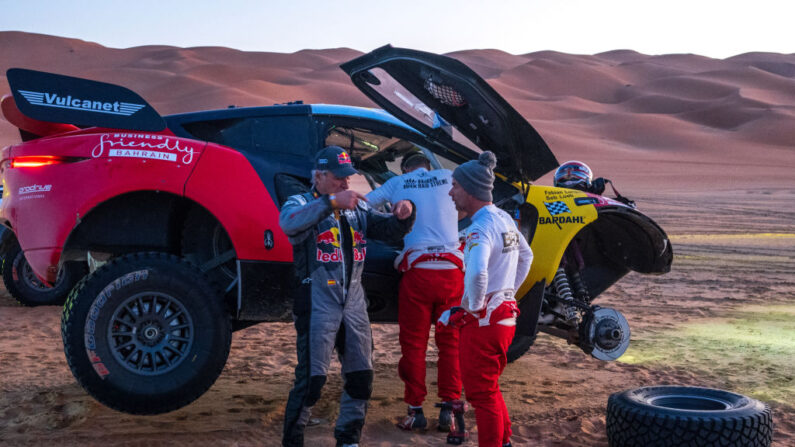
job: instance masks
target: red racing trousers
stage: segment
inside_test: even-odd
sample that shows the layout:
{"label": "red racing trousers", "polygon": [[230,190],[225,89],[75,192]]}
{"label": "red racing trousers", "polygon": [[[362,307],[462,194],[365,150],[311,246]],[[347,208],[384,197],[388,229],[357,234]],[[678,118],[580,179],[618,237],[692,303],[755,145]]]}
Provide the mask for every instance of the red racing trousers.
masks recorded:
{"label": "red racing trousers", "polygon": [[478,432],[478,446],[483,447],[500,447],[509,441],[512,433],[508,411],[499,387],[499,378],[507,363],[506,353],[515,333],[515,326],[506,326],[495,323],[511,315],[500,311],[508,306],[502,305],[493,311],[490,326],[479,326],[477,320],[465,325],[460,329],[460,360],[463,383],[467,401],[474,407]]}
{"label": "red racing trousers", "polygon": [[[425,382],[426,374],[426,355],[431,325],[435,323],[443,312],[451,307],[459,304],[463,293],[463,284],[464,274],[459,268],[442,270],[411,268],[402,275],[399,288],[399,339],[402,355],[398,367],[399,376],[405,384],[404,399],[407,404],[419,407],[423,402],[427,393]],[[439,398],[443,401],[460,399],[462,386],[459,365],[458,340],[459,330],[446,327],[435,332],[435,341],[439,352],[437,378]]]}

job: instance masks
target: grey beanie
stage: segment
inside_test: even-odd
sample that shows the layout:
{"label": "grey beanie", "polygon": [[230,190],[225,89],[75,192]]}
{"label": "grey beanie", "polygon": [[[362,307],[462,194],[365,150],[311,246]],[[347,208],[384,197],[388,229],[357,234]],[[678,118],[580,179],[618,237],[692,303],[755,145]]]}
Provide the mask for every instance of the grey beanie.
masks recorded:
{"label": "grey beanie", "polygon": [[496,155],[490,151],[485,151],[479,155],[478,160],[471,160],[462,164],[454,170],[453,177],[460,186],[468,193],[477,199],[486,202],[492,202],[492,195],[493,185],[495,178],[493,170],[497,163]]}

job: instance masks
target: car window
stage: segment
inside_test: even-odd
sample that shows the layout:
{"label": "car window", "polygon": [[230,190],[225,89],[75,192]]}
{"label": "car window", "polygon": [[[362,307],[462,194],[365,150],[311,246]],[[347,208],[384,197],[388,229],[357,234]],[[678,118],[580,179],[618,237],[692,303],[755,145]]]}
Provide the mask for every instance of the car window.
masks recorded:
{"label": "car window", "polygon": [[261,153],[271,153],[290,156],[305,157],[309,156],[312,145],[310,141],[310,122],[307,116],[262,116],[192,122],[183,124],[183,128],[195,138],[220,144],[239,150]]}

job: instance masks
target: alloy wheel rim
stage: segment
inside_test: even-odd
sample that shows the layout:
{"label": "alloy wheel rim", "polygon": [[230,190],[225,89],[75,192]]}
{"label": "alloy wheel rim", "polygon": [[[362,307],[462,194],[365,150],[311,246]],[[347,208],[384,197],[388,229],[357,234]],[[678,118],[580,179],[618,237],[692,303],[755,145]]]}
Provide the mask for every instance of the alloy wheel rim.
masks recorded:
{"label": "alloy wheel rim", "polygon": [[143,292],[130,297],[117,307],[110,320],[107,335],[110,349],[116,361],[126,369],[137,374],[150,376],[164,374],[174,369],[184,361],[191,349],[195,335],[195,328],[191,316],[179,300],[167,294],[156,292]]}

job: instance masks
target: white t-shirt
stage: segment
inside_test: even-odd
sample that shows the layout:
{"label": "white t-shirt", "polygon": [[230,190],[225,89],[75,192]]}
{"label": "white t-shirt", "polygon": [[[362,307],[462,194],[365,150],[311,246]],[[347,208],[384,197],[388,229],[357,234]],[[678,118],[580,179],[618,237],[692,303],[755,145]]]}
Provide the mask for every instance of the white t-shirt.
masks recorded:
{"label": "white t-shirt", "polygon": [[452,186],[452,172],[446,169],[428,170],[424,168],[418,168],[408,173],[390,178],[380,187],[366,195],[370,205],[376,207],[388,201],[394,204],[401,200],[410,200],[416,205],[416,219],[412,230],[404,239],[405,249],[395,264],[399,264],[405,254],[409,253],[409,264],[420,255],[428,253],[451,253],[460,255],[457,225],[458,214],[449,192]]}
{"label": "white t-shirt", "polygon": [[472,217],[472,222],[466,231],[465,264],[466,268],[464,294],[461,305],[466,311],[474,312],[487,311],[480,324],[487,323],[492,311],[504,301],[513,300],[515,291],[520,287],[529,272],[533,256],[531,249],[525,239],[518,230],[514,221],[507,213],[492,204],[479,209]]}

